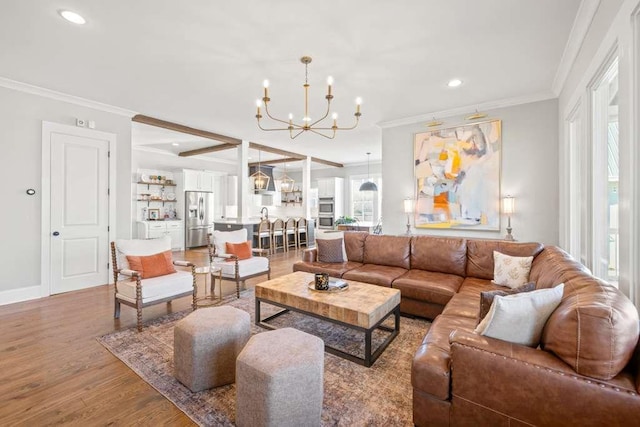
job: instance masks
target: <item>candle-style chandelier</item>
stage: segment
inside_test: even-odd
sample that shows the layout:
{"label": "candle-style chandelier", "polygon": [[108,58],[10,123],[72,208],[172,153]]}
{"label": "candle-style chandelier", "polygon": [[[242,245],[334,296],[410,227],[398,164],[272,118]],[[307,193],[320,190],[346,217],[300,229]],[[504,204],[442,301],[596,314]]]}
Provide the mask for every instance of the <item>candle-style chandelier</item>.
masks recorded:
{"label": "candle-style chandelier", "polygon": [[[338,116],[335,112],[332,114],[333,124],[329,127],[320,123],[328,117],[331,110],[331,102],[333,98],[332,91],[333,79],[330,75],[327,79],[327,93],[325,97],[327,101],[327,110],[323,117],[313,122],[309,114],[308,101],[309,88],[308,79],[308,65],[313,59],[308,56],[303,56],[300,60],[305,66],[304,101],[304,116],[302,120],[302,124],[294,123],[292,113],[289,114],[288,120],[284,120],[273,117],[269,112],[268,107],[270,100],[268,93],[269,81],[264,80],[264,98],[256,100],[257,111],[256,115],[258,126],[261,130],[268,131],[289,131],[290,138],[294,139],[304,132],[309,131],[329,139],[334,139],[337,130],[351,130],[357,127],[361,115],[360,108],[362,100],[358,97],[356,100],[355,124],[350,127],[339,127],[337,123]],[[273,128],[266,128],[262,126],[260,121],[262,117],[261,110],[262,105],[267,116],[273,120],[285,124],[287,127]]]}

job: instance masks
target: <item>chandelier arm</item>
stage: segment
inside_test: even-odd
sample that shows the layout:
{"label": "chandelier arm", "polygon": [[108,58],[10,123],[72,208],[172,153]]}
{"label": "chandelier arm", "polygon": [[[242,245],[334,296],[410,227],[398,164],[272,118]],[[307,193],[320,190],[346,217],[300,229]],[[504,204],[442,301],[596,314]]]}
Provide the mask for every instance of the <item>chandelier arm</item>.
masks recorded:
{"label": "chandelier arm", "polygon": [[303,133],[304,133],[304,130],[300,130],[296,135],[290,136],[291,139],[295,139],[296,138]]}
{"label": "chandelier arm", "polygon": [[[265,111],[268,117],[275,121],[277,121],[286,124],[288,127],[290,124],[289,121],[285,121],[274,117],[269,113],[268,107],[268,103],[265,102]],[[303,127],[295,124],[293,124],[291,125],[298,128],[302,128]],[[285,128],[285,129],[289,129],[287,128],[289,127]]]}
{"label": "chandelier arm", "polygon": [[314,122],[310,125],[308,126],[312,127],[318,123],[322,121],[327,118],[330,112],[330,107],[331,101],[329,98],[327,101],[327,109],[325,115],[321,118]]}
{"label": "chandelier arm", "polygon": [[276,131],[289,130],[289,128],[265,128],[261,126],[259,119],[258,121],[258,126],[261,130],[266,131]]}
{"label": "chandelier arm", "polygon": [[354,125],[350,127],[339,127],[335,130],[350,130],[354,129],[358,126],[359,122],[359,117],[357,117]]}
{"label": "chandelier arm", "polygon": [[316,134],[324,137],[328,139],[334,139],[335,137],[335,131],[334,131],[332,136],[329,136],[317,131],[316,129],[308,129],[312,132]]}

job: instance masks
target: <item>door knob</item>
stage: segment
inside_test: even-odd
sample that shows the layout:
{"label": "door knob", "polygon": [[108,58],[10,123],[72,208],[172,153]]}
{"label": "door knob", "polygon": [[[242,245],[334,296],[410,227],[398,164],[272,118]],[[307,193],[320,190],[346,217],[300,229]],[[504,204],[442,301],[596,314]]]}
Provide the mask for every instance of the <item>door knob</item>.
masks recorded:
{"label": "door knob", "polygon": [[60,233],[57,231],[55,231],[51,234],[53,234],[53,236],[59,236]]}

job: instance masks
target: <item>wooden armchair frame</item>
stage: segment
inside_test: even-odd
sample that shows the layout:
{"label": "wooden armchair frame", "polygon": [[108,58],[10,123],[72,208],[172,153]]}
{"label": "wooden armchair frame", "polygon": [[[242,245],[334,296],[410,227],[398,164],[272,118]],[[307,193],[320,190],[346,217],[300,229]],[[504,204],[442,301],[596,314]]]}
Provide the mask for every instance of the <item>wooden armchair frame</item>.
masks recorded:
{"label": "wooden armchair frame", "polygon": [[252,248],[252,252],[260,256],[267,258],[267,270],[254,274],[243,277],[239,275],[239,261],[238,257],[232,254],[217,254],[215,246],[212,242],[212,233],[207,233],[207,242],[210,262],[214,262],[215,257],[227,260],[234,260],[235,264],[234,268],[235,274],[235,278],[226,277],[222,274],[222,280],[233,281],[236,283],[236,290],[237,298],[240,298],[240,282],[245,287],[245,280],[267,274],[267,280],[271,280],[271,274],[269,254],[269,250],[261,248]]}
{"label": "wooden armchair frame", "polygon": [[[187,296],[192,295],[192,310],[196,309],[197,288],[195,268],[195,264],[188,261],[173,260],[174,266],[191,267],[191,271],[193,279],[193,290],[174,295],[169,297],[145,303],[142,302],[142,279],[140,273],[134,270],[118,268],[116,246],[115,242],[111,242],[111,250],[113,266],[114,282],[114,296],[115,300],[114,311],[114,318],[118,319],[120,316],[120,308],[121,304],[129,306],[137,310],[137,328],[139,332],[142,331],[142,308],[166,302],[169,307],[171,300]],[[123,275],[135,279],[136,285],[136,301],[135,303],[122,299],[118,298],[118,275]]]}

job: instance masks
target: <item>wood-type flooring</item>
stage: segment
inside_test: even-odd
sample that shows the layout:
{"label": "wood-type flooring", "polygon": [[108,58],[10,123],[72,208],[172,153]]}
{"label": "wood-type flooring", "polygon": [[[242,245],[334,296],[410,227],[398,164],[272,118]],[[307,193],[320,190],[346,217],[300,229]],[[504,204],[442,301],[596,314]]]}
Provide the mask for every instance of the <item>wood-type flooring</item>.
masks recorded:
{"label": "wood-type flooring", "polygon": [[[136,323],[136,310],[122,305],[120,319],[113,319],[114,290],[111,284],[0,307],[0,426],[82,425],[169,425],[173,426],[194,425],[191,420],[96,341],[97,337],[119,329],[134,327]],[[301,250],[292,250],[271,256],[272,278],[292,272],[292,263],[301,258]],[[143,320],[160,317],[170,311],[190,309],[191,298],[186,297],[172,302],[171,307],[161,304],[143,309]],[[174,252],[174,259],[186,259],[205,266],[208,258],[205,250]],[[235,293],[235,282],[224,281],[223,291],[225,295]],[[267,279],[263,276],[247,280],[247,288]]]}

